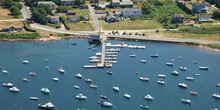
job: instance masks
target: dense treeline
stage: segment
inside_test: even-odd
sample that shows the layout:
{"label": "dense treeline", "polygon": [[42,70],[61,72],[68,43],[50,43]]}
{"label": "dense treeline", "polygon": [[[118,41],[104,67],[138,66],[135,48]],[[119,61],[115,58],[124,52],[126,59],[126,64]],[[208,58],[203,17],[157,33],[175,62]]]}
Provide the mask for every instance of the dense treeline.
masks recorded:
{"label": "dense treeline", "polygon": [[213,18],[216,19],[220,20],[220,9],[217,10],[216,9],[212,15]]}
{"label": "dense treeline", "polygon": [[205,0],[211,4],[216,4],[216,7],[220,8],[220,0]]}
{"label": "dense treeline", "polygon": [[24,7],[18,2],[21,0],[5,0],[4,4],[8,9],[9,7],[10,12],[14,15],[21,15],[22,14],[20,10]]}
{"label": "dense treeline", "polygon": [[193,15],[193,11],[189,9],[186,5],[178,2],[177,5],[178,7],[182,9],[182,10],[188,14]]}
{"label": "dense treeline", "polygon": [[48,22],[47,18],[48,14],[51,15],[53,15],[52,10],[48,5],[44,4],[40,4],[35,7],[32,7],[31,9],[32,15],[32,19],[33,17],[34,21],[42,24],[47,24]]}
{"label": "dense treeline", "polygon": [[[25,0],[25,5],[32,7],[35,6],[38,1],[52,1],[50,0]],[[58,5],[60,4],[60,0],[51,0]]]}
{"label": "dense treeline", "polygon": [[0,38],[14,39],[34,39],[38,37],[38,33],[34,33],[20,34],[10,34],[0,33]]}

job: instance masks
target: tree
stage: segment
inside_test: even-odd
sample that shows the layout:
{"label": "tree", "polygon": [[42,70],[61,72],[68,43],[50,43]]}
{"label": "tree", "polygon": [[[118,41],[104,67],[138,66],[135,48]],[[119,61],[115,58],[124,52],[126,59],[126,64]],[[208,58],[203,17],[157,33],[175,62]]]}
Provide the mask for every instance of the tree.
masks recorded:
{"label": "tree", "polygon": [[218,19],[220,20],[220,9],[217,10],[213,12],[215,13],[212,14],[213,18]]}
{"label": "tree", "polygon": [[85,18],[83,15],[80,15],[80,21],[83,21]]}
{"label": "tree", "polygon": [[19,7],[13,6],[10,8],[10,12],[15,15],[20,15],[22,13],[18,11],[21,11],[17,8]]}
{"label": "tree", "polygon": [[20,11],[23,7],[19,2],[14,2],[13,1],[12,6],[15,6],[19,8]]}
{"label": "tree", "polygon": [[14,1],[12,0],[6,0],[5,5],[7,8],[10,8],[12,5]]}

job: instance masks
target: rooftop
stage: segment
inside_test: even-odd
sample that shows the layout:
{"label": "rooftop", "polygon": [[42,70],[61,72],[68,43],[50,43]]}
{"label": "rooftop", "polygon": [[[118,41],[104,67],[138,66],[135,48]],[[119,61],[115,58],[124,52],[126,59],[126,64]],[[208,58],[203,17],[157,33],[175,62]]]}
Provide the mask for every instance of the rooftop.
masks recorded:
{"label": "rooftop", "polygon": [[38,4],[42,3],[45,4],[56,4],[52,1],[39,1]]}
{"label": "rooftop", "polygon": [[112,3],[119,3],[121,1],[117,0],[112,0]]}
{"label": "rooftop", "polygon": [[76,13],[76,10],[68,10],[68,13]]}
{"label": "rooftop", "polygon": [[74,0],[59,0],[64,2],[67,1],[76,1]]}
{"label": "rooftop", "polygon": [[172,16],[177,17],[184,17],[184,15],[182,14],[175,14]]}

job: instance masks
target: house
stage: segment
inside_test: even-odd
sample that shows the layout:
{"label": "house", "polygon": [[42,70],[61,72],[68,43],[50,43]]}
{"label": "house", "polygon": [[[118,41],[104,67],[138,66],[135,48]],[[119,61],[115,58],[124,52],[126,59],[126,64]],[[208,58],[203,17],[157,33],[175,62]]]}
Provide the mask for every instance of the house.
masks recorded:
{"label": "house", "polygon": [[140,16],[142,12],[140,9],[122,9],[121,12],[121,16],[125,17],[132,16]]}
{"label": "house", "polygon": [[56,4],[54,2],[50,1],[39,1],[38,4],[45,4],[49,6],[52,10],[55,10],[56,8]]}
{"label": "house", "polygon": [[110,15],[105,18],[106,22],[111,23],[120,21],[117,19],[117,18],[111,15]]}
{"label": "house", "polygon": [[48,22],[54,24],[59,24],[59,16],[48,16],[47,19],[48,17]]}
{"label": "house", "polygon": [[89,9],[88,6],[89,5],[81,5],[80,4],[79,9]]}
{"label": "house", "polygon": [[90,3],[99,3],[99,0],[91,0]]}
{"label": "house", "polygon": [[67,13],[67,15],[76,15],[76,10],[68,10]]}
{"label": "house", "polygon": [[184,15],[182,14],[174,14],[172,18],[172,23],[179,23],[183,24],[184,22]]}
{"label": "house", "polygon": [[211,20],[209,15],[198,15],[197,18],[197,20],[201,22],[208,21],[213,21]]}
{"label": "house", "polygon": [[67,22],[70,23],[75,23],[80,21],[80,18],[78,17],[72,17],[68,16]]}
{"label": "house", "polygon": [[121,12],[114,12],[114,14],[113,12],[114,16],[116,16],[120,17],[121,16]]}
{"label": "house", "polygon": [[111,4],[112,8],[120,8],[120,1],[118,0],[112,0]]}
{"label": "house", "polygon": [[63,6],[69,6],[74,5],[75,1],[76,0],[60,0],[60,4]]}
{"label": "house", "polygon": [[206,3],[196,3],[191,5],[193,5],[193,12],[196,13],[208,13],[209,11],[209,7],[207,7]]}
{"label": "house", "polygon": [[9,33],[17,32],[21,32],[22,31],[22,27],[16,27],[13,25],[12,25],[9,27],[2,28],[1,32],[11,32]]}
{"label": "house", "polygon": [[122,2],[120,2],[120,7],[125,8],[126,7],[127,8],[131,8],[135,5],[134,4],[131,0],[122,0]]}

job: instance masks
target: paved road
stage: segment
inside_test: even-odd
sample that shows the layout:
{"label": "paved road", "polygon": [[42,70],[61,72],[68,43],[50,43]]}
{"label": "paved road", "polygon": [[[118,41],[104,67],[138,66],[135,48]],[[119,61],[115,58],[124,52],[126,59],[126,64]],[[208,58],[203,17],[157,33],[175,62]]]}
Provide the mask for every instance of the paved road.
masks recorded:
{"label": "paved road", "polygon": [[91,7],[91,5],[89,5],[90,14],[93,20],[94,25],[95,27],[95,31],[99,32],[99,29],[102,33],[102,29],[98,20],[98,17],[95,13],[94,7]]}
{"label": "paved road", "polygon": [[25,19],[3,19],[5,20],[0,20],[0,22],[9,21],[23,21]]}
{"label": "paved road", "polygon": [[22,14],[24,19],[27,20],[31,18],[31,13],[29,9],[30,8],[26,6],[25,7],[24,2],[19,2],[22,4],[23,8],[21,10]]}

